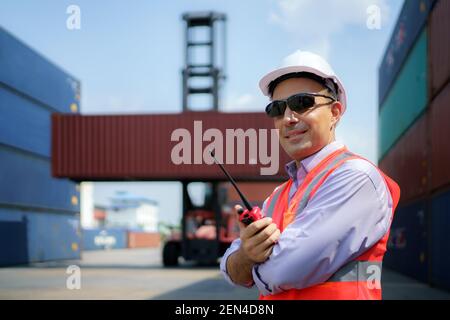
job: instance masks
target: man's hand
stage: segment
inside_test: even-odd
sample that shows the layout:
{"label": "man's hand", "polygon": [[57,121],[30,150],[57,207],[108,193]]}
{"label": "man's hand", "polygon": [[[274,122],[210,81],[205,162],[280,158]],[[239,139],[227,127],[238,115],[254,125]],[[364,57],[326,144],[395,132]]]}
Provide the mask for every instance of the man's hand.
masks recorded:
{"label": "man's hand", "polygon": [[[252,282],[253,282],[252,271],[253,266],[257,263],[261,263],[267,260],[271,253],[274,245],[279,240],[280,232],[276,224],[272,222],[271,218],[264,218],[254,222],[247,226],[239,221],[241,245],[240,249],[230,255],[227,261],[227,267],[228,273],[233,282],[246,286]],[[236,214],[243,208],[236,204],[235,208]]]}
{"label": "man's hand", "polygon": [[[259,263],[266,261],[272,252],[273,247],[277,242],[280,236],[280,231],[275,223],[272,223],[272,219],[267,217],[256,221],[247,226],[239,221],[241,245],[241,258],[248,260],[248,262]],[[234,206],[237,214],[243,208],[238,205]]]}

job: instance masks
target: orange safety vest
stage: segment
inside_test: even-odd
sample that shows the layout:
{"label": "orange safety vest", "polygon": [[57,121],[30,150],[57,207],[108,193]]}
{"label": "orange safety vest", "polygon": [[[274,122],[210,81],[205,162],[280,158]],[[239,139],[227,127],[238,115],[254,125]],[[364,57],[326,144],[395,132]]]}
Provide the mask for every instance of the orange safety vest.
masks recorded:
{"label": "orange safety vest", "polygon": [[[291,289],[277,294],[265,296],[260,295],[259,300],[330,300],[381,299],[381,266],[389,234],[389,230],[380,240],[363,254],[343,266],[325,282],[314,286],[302,289]],[[300,214],[328,176],[338,167],[346,161],[357,158],[370,161],[350,152],[344,147],[330,154],[309,172],[288,205],[288,195],[293,181],[290,179],[275,189],[269,198],[266,207],[266,216],[271,217],[277,225],[281,232],[293,221],[296,215]],[[393,202],[392,213],[393,218],[400,196],[400,189],[397,183],[377,168],[387,184]],[[379,276],[375,280],[373,276],[377,271]]]}

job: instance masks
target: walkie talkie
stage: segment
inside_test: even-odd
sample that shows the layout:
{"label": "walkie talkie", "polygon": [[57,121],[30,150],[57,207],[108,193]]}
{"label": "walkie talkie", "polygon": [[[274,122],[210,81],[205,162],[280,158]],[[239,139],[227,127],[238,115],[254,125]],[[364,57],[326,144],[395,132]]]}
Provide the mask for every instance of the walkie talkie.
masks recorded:
{"label": "walkie talkie", "polygon": [[227,177],[234,187],[242,200],[244,205],[248,209],[246,210],[240,209],[238,212],[239,216],[239,220],[246,225],[248,225],[255,221],[259,220],[262,217],[260,208],[256,206],[252,207],[249,202],[239,189],[236,184],[234,180],[220,163],[216,159],[213,151],[209,151],[216,164],[218,164]]}

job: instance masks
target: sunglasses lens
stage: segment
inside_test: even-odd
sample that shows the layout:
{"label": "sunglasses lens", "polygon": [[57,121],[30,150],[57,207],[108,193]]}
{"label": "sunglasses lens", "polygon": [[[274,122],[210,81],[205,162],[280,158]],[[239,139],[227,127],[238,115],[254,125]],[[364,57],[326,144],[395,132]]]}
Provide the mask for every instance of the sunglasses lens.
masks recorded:
{"label": "sunglasses lens", "polygon": [[306,95],[302,97],[302,100],[303,108],[309,108],[313,106],[314,106],[315,102],[315,98],[314,96]]}
{"label": "sunglasses lens", "polygon": [[284,101],[274,101],[266,107],[266,113],[267,113],[269,117],[277,117],[283,115],[285,111],[286,107],[286,105]]}
{"label": "sunglasses lens", "polygon": [[300,94],[302,95],[297,95],[289,98],[288,101],[289,106],[293,111],[300,112],[304,110],[313,106],[314,106],[315,102],[315,98],[316,97],[305,94]]}
{"label": "sunglasses lens", "polygon": [[288,105],[291,110],[297,112],[301,112],[315,105],[315,96],[305,93],[300,94],[289,97],[286,101],[281,100],[270,103],[266,108],[266,112],[269,117],[276,117],[284,115],[287,105]]}

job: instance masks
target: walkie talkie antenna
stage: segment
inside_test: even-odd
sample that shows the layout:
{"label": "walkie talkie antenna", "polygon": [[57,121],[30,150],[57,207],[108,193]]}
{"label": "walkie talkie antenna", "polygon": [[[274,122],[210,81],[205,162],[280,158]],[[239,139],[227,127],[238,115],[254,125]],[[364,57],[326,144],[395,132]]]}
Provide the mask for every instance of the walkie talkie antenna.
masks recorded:
{"label": "walkie talkie antenna", "polygon": [[215,163],[219,165],[221,169],[225,174],[236,190],[241,198],[246,208],[250,211],[252,210],[252,207],[248,201],[245,197],[241,192],[237,186],[234,180],[225,169],[222,164],[219,163],[215,157],[214,153],[211,149],[210,153],[215,162]]}

